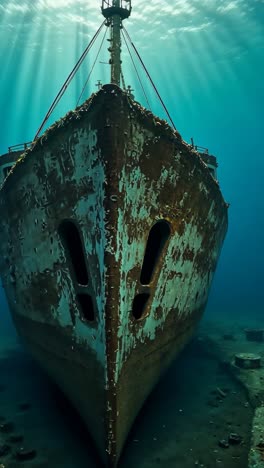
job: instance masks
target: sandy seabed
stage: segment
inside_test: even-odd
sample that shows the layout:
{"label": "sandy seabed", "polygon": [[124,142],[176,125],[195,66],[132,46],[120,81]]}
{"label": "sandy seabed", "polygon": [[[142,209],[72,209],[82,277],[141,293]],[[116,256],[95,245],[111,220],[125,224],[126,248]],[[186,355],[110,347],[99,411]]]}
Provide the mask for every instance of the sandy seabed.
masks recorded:
{"label": "sandy seabed", "polygon": [[[174,363],[147,400],[130,433],[119,464],[120,468],[150,468],[154,467],[171,468],[191,468],[195,467],[212,468],[247,468],[250,443],[253,409],[244,388],[209,348],[207,340],[203,338],[213,329],[214,340],[220,339],[231,330],[229,323],[221,324],[221,329],[207,327],[203,322],[201,328],[182,354]],[[100,466],[98,458],[90,438],[78,416],[70,407],[68,402],[43,373],[20,344],[12,328],[1,327],[0,334],[0,430],[0,466],[7,468],[25,467],[30,468],[87,468]],[[241,443],[225,447],[221,446],[233,432],[242,438]],[[32,459],[21,461],[17,459],[21,447],[31,453]],[[234,343],[238,346],[238,338],[234,337]],[[4,446],[8,447],[1,454],[1,450]],[[231,339],[228,346],[232,347]]]}

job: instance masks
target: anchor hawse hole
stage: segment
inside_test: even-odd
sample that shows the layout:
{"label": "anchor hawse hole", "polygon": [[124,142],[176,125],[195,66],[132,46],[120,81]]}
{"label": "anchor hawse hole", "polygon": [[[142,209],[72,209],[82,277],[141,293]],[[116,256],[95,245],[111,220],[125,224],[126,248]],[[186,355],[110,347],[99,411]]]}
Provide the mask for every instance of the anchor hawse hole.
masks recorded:
{"label": "anchor hawse hole", "polygon": [[86,267],[81,238],[78,230],[76,226],[73,221],[67,220],[63,220],[59,227],[59,233],[71,262],[77,282],[84,287],[88,284],[88,275]]}
{"label": "anchor hawse hole", "polygon": [[[82,243],[81,236],[77,227],[73,221],[67,220],[63,220],[59,227],[59,233],[61,238],[68,258],[69,258],[75,278],[79,286],[86,288],[88,284],[89,280]],[[91,322],[95,320],[95,312],[93,302],[91,295],[84,291],[81,293],[77,291],[76,297],[82,320],[87,322]]]}
{"label": "anchor hawse hole", "polygon": [[[152,227],[149,233],[142,266],[140,277],[140,281],[141,285],[148,285],[151,281],[154,271],[160,259],[166,243],[169,237],[171,232],[169,223],[164,220],[158,220]],[[147,305],[151,296],[151,291],[147,292],[145,291],[136,295],[133,302],[132,309],[132,313],[133,317],[137,320],[144,318]]]}
{"label": "anchor hawse hole", "polygon": [[150,230],[146,247],[142,268],[140,278],[140,283],[144,285],[149,284],[153,275],[156,266],[160,258],[165,245],[169,237],[171,232],[169,223],[164,220],[160,220],[154,224]]}

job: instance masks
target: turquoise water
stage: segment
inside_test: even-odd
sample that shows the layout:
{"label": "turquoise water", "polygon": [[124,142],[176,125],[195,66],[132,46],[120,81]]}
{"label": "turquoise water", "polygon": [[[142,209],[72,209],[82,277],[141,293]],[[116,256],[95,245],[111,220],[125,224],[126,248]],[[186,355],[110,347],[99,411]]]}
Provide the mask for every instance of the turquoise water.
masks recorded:
{"label": "turquoise water", "polygon": [[[264,298],[263,277],[264,252],[263,247],[264,215],[263,191],[264,157],[263,151],[264,61],[264,0],[195,0],[153,1],[134,0],[131,18],[124,23],[142,57],[179,131],[187,142],[193,137],[196,144],[207,147],[219,159],[218,178],[226,201],[230,203],[229,214],[229,228],[218,266],[206,311],[207,317],[223,320],[230,316],[235,321],[255,319],[260,326],[264,326],[263,311]],[[100,2],[95,0],[0,0],[0,110],[0,154],[5,153],[8,146],[32,140],[53,99],[82,52],[101,23]],[[49,121],[49,125],[75,106],[100,44],[101,36]],[[96,90],[95,83],[99,79],[107,83],[109,75],[108,54],[105,46],[94,69],[83,99]],[[124,45],[123,69],[126,83],[132,85],[136,100],[147,106]],[[146,80],[144,72],[140,71],[153,112],[165,118],[163,110]],[[7,308],[2,291],[0,296],[1,320],[12,342],[14,333],[7,317]]]}

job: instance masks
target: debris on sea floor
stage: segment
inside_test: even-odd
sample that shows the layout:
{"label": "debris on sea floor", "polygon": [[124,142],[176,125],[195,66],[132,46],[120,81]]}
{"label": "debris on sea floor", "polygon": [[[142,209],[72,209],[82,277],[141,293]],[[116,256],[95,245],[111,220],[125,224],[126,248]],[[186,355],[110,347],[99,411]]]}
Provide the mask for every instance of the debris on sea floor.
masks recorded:
{"label": "debris on sea floor", "polygon": [[36,456],[36,450],[32,449],[27,449],[23,447],[21,447],[16,451],[16,455],[15,455],[17,460],[22,461],[31,460],[35,458]]}
{"label": "debris on sea floor", "polygon": [[259,355],[251,353],[240,353],[235,355],[235,365],[243,369],[257,369],[261,367],[261,358]]}
{"label": "debris on sea floor", "polygon": [[245,332],[247,340],[250,341],[260,342],[264,341],[264,330],[262,329],[245,329]]}

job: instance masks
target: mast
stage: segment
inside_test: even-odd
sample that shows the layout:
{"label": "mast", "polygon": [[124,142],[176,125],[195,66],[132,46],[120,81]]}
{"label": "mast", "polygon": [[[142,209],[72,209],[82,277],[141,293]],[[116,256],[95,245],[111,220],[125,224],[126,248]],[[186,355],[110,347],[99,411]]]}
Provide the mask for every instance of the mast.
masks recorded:
{"label": "mast", "polygon": [[131,0],[102,0],[102,12],[103,16],[107,19],[107,25],[111,27],[110,38],[110,45],[109,50],[111,55],[109,62],[111,66],[111,82],[119,86],[120,86],[121,68],[121,35],[122,21],[130,16],[131,10]]}

